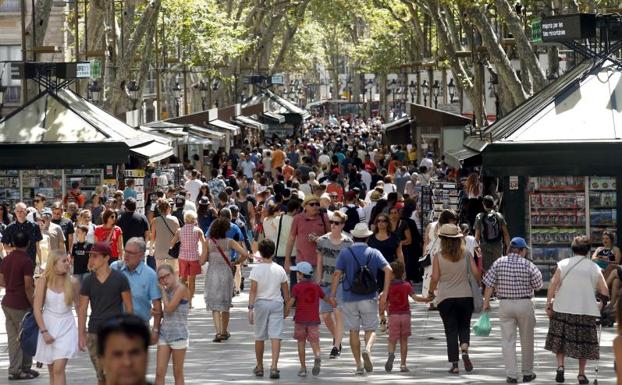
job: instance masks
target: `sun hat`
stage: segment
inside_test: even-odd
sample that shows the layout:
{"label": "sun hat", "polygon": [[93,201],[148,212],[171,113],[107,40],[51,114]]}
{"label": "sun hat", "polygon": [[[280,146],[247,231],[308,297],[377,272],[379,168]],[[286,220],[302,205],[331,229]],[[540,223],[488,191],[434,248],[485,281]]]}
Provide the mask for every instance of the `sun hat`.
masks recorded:
{"label": "sun hat", "polygon": [[369,228],[367,224],[368,223],[357,223],[354,228],[350,233],[353,237],[358,238],[366,238],[372,235],[373,233]]}
{"label": "sun hat", "polygon": [[112,252],[110,247],[108,243],[100,241],[101,242],[95,242],[95,244],[94,244],[88,254],[92,254],[96,253],[110,256]]}
{"label": "sun hat", "polygon": [[463,237],[463,235],[460,230],[460,229],[457,225],[448,223],[442,225],[439,232],[439,237],[450,238],[459,238]]}
{"label": "sun hat", "polygon": [[370,200],[373,202],[375,202],[381,199],[383,194],[376,190],[373,190],[370,196]]}
{"label": "sun hat", "polygon": [[311,264],[307,262],[300,262],[290,268],[291,271],[297,271],[303,274],[304,275],[311,275],[313,272],[313,268]]}
{"label": "sun hat", "polygon": [[511,239],[510,243],[510,247],[524,249],[529,249],[527,243],[524,238],[520,237],[515,237]]}
{"label": "sun hat", "polygon": [[320,202],[320,198],[315,195],[307,195],[304,200],[303,202],[303,206],[305,206],[309,203],[315,201],[319,203]]}

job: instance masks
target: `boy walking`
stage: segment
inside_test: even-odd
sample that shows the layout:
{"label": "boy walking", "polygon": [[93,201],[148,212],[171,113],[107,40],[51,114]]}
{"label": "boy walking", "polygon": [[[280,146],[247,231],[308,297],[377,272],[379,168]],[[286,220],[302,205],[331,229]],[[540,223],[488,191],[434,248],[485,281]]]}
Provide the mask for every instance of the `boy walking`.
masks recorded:
{"label": "boy walking", "polygon": [[[406,362],[408,349],[408,339],[411,334],[411,321],[410,306],[408,298],[410,295],[415,301],[422,302],[430,302],[427,298],[416,294],[410,282],[404,280],[405,269],[403,263],[399,261],[395,261],[390,264],[393,271],[394,279],[390,282],[387,300],[389,317],[388,358],[384,368],[388,372],[392,371],[397,342],[399,341],[400,345],[401,361],[400,372],[409,372]],[[383,302],[380,307],[381,320],[384,320],[385,306]]]}
{"label": "boy walking", "polygon": [[317,283],[312,280],[313,272],[313,266],[307,262],[302,262],[290,268],[292,271],[296,271],[298,283],[292,288],[292,296],[288,304],[288,309],[296,303],[294,338],[298,341],[298,354],[301,366],[297,376],[304,377],[307,375],[305,350],[306,341],[309,341],[313,351],[314,357],[314,365],[311,372],[315,376],[319,374],[321,365],[319,338],[319,327],[320,323],[319,308],[319,304],[320,298],[325,298],[325,294],[321,287]]}
{"label": "boy walking", "polygon": [[259,243],[258,248],[262,261],[254,267],[250,274],[251,287],[249,296],[248,315],[250,324],[254,325],[255,341],[256,366],[253,371],[256,377],[263,377],[264,373],[263,366],[264,344],[266,340],[271,339],[272,355],[272,360],[270,372],[270,378],[275,379],[281,378],[277,367],[280,351],[283,328],[283,320],[287,317],[289,309],[283,305],[290,300],[287,275],[282,267],[272,261],[275,250],[275,243],[267,238]]}
{"label": "boy walking", "polygon": [[88,231],[88,227],[85,225],[78,225],[76,228],[77,241],[73,245],[73,249],[71,253],[73,262],[73,275],[77,278],[80,283],[82,283],[86,275],[89,271],[88,266],[89,253],[93,244],[87,242],[86,238]]}

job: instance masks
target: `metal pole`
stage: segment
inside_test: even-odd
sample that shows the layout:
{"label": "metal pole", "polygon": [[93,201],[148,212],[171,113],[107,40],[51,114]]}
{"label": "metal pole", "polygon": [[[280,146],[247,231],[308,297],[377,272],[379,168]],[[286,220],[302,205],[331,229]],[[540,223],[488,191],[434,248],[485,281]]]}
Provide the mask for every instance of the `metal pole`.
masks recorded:
{"label": "metal pole", "polygon": [[184,86],[183,95],[184,101],[183,99],[184,105],[184,115],[188,115],[189,113],[188,106],[187,89],[188,91],[187,82],[187,69],[185,65],[184,64],[183,71],[183,82]]}
{"label": "metal pole", "polygon": [[26,77],[25,64],[27,60],[26,32],[26,0],[21,0],[21,17],[22,39],[22,79],[21,83],[22,95],[22,105],[25,105],[28,100],[27,79]]}

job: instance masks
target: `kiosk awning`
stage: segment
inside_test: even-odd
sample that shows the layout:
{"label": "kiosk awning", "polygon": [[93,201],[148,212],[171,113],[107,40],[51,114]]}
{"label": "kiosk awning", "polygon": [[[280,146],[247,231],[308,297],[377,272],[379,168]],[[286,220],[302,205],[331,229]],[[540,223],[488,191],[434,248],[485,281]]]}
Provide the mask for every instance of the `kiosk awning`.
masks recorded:
{"label": "kiosk awning", "polygon": [[255,120],[249,117],[241,115],[237,116],[233,119],[233,121],[245,126],[259,130],[264,131],[268,128],[267,127],[266,125]]}
{"label": "kiosk awning", "polygon": [[166,158],[173,155],[173,150],[171,147],[154,140],[150,142],[143,144],[130,148],[130,150],[133,154],[146,160],[149,162],[156,162]]}
{"label": "kiosk awning", "polygon": [[451,166],[451,167],[460,168],[467,166],[479,164],[481,163],[481,153],[466,147],[462,147],[445,152],[445,162]]}
{"label": "kiosk awning", "polygon": [[192,125],[192,126],[188,127],[188,132],[192,134],[204,137],[215,140],[222,140],[226,137],[225,133],[218,131],[213,130],[206,128],[201,127]]}
{"label": "kiosk awning", "polygon": [[273,112],[269,111],[265,111],[262,115],[269,120],[274,122],[278,124],[281,124],[285,122],[285,118],[283,115]]}
{"label": "kiosk awning", "polygon": [[220,129],[225,130],[231,131],[234,135],[239,135],[240,133],[240,129],[239,127],[226,122],[219,119],[215,119],[213,120],[208,122],[208,125],[210,125]]}

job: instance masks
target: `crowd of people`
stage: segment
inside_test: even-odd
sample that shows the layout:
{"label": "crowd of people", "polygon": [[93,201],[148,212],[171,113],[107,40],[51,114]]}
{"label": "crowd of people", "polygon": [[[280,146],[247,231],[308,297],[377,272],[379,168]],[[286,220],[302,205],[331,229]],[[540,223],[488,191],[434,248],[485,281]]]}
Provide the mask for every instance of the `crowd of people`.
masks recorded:
{"label": "crowd of people", "polygon": [[[536,379],[533,369],[535,315],[533,297],[543,284],[541,272],[530,260],[526,239],[510,235],[504,216],[497,211],[496,191],[485,187],[476,171],[453,169],[429,152],[418,163],[416,147],[383,145],[378,120],[333,119],[308,122],[300,139],[275,140],[262,145],[245,144],[237,151],[217,153],[205,169],[186,168],[183,185],[157,186],[149,193],[144,214],[138,213],[135,186],[129,182],[124,190],[109,192],[103,188],[87,198],[75,182],[63,201],[51,202],[38,193],[31,208],[21,201],[11,208],[2,204],[0,285],[6,288],[2,303],[9,342],[9,380],[33,379],[40,374],[32,368],[33,359],[48,367],[50,384],[65,384],[66,363],[80,350],[88,350],[99,384],[115,384],[119,374],[114,365],[114,349],[133,347],[142,355],[150,344],[157,345],[156,384],[164,384],[171,357],[175,384],[184,384],[184,360],[189,343],[188,314],[192,311],[198,276],[204,275],[203,297],[213,320],[214,343],[223,343],[232,337],[229,321],[234,296],[248,290],[248,318],[254,329],[256,362],[252,374],[264,377],[264,343],[270,341],[272,354],[268,377],[280,378],[278,364],[285,319],[292,313],[300,363],[299,376],[307,376],[306,341],[311,345],[313,357],[311,375],[319,376],[323,362],[319,336],[322,322],[332,338],[328,359],[339,359],[346,331],[356,376],[374,371],[372,352],[379,328],[389,335],[384,371],[392,373],[398,342],[400,347],[400,372],[408,372],[407,358],[411,328],[410,298],[440,312],[446,336],[449,373],[458,375],[460,360],[466,373],[475,369],[469,353],[472,315],[490,309],[492,300],[498,300],[507,384]],[[555,354],[558,366],[554,380],[564,382],[565,357],[579,359],[578,383],[589,383],[585,373],[586,361],[599,359],[598,319],[610,296],[622,255],[609,234],[607,243],[590,257],[590,240],[579,236],[570,244],[574,256],[559,262],[548,290],[546,313],[551,318],[545,348]],[[418,201],[421,188],[436,180],[449,180],[464,184],[461,211],[445,210],[430,224]],[[41,334],[33,358],[23,352],[17,338],[24,315],[32,310]],[[518,368],[515,355],[517,327],[521,339],[522,368]],[[616,338],[615,356],[622,361],[622,341]],[[144,381],[144,367],[133,374]],[[244,266],[253,268],[245,280]]]}

